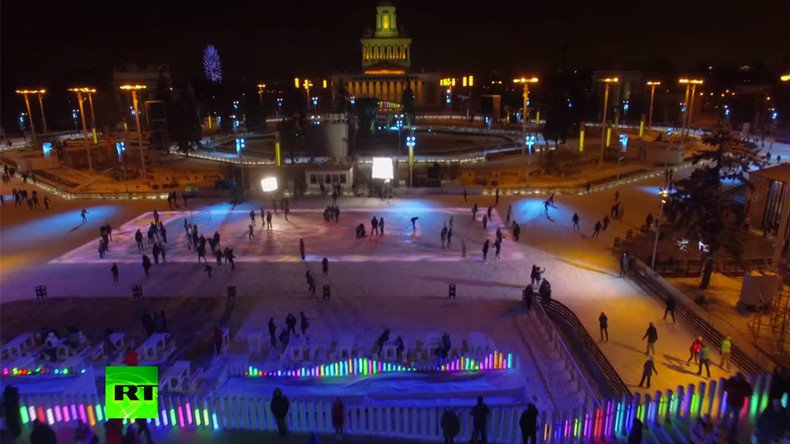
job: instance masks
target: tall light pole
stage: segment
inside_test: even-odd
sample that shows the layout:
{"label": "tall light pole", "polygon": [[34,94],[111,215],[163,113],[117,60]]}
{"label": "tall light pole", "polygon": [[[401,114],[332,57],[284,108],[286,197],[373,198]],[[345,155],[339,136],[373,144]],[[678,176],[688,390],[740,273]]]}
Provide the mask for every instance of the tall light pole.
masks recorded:
{"label": "tall light pole", "polygon": [[262,97],[264,90],[266,87],[266,85],[261,83],[259,84],[257,84],[259,99],[259,103],[262,108],[263,105],[263,101]]}
{"label": "tall light pole", "polygon": [[414,135],[410,135],[406,137],[406,144],[409,150],[408,156],[409,162],[409,186],[413,188],[413,175],[414,153],[414,148],[416,144],[416,139]]}
{"label": "tall light pole", "polygon": [[[526,126],[528,119],[529,88],[530,84],[538,83],[539,79],[533,76],[529,78],[524,77],[513,79],[513,83],[522,85],[523,89],[522,97],[523,101],[522,122],[522,137],[521,139],[523,144],[522,149],[522,157],[526,156],[527,146],[527,133]],[[526,176],[527,186],[529,186],[529,167],[527,167]],[[528,162],[531,163],[531,145],[528,153],[530,154]]]}
{"label": "tall light pole", "polygon": [[681,78],[678,82],[686,85],[685,97],[684,106],[685,104],[685,109],[681,134],[681,140],[684,140],[688,134],[691,120],[691,116],[694,97],[696,90],[696,86],[703,84],[703,80],[695,79]]}
{"label": "tall light pole", "polygon": [[[76,87],[72,88],[69,88],[68,91],[76,93],[80,112],[81,120],[83,128],[83,138],[88,141],[88,134],[84,110],[84,100],[82,94],[85,93],[95,92],[95,89],[83,87]],[[87,152],[88,166],[89,170],[93,170],[92,164],[92,160],[91,147],[87,146]],[[92,98],[91,100],[91,112],[93,115]],[[91,121],[94,122],[94,129],[95,127],[95,118]]]}
{"label": "tall light pole", "polygon": [[648,125],[648,129],[652,130],[653,113],[654,103],[655,88],[661,85],[661,81],[649,81],[645,84],[651,88],[649,110]]}
{"label": "tall light pole", "polygon": [[39,91],[45,92],[45,90],[16,90],[16,94],[21,94],[24,98],[29,118],[30,125],[31,131],[31,138],[34,145],[36,144],[36,137],[34,121],[29,101],[29,94],[39,94]]}
{"label": "tall light pole", "polygon": [[91,113],[92,132],[93,140],[94,144],[98,143],[97,136],[97,131],[95,119],[95,114],[92,99],[92,95],[97,91],[92,88],[88,88],[87,91],[89,105]]}
{"label": "tall light pole", "polygon": [[607,122],[608,100],[609,96],[609,88],[611,84],[619,82],[619,78],[615,77],[599,79],[599,81],[603,82],[605,87],[604,95],[603,114],[601,126],[601,145],[599,159],[599,163],[603,163],[605,142],[606,138]]}
{"label": "tall light pole", "polygon": [[43,105],[43,95],[47,92],[45,91],[47,90],[41,89],[37,91],[38,101],[39,103],[43,126],[43,134],[47,134],[48,132],[47,123]]}
{"label": "tall light pole", "polygon": [[144,181],[147,182],[147,176],[145,156],[143,145],[142,134],[140,122],[137,92],[148,88],[144,85],[130,85],[129,84],[120,86],[120,89],[131,93],[135,115],[136,128],[138,135],[138,144],[141,161],[141,174]]}
{"label": "tall light pole", "polygon": [[240,167],[241,171],[241,184],[240,188],[241,200],[244,201],[244,166],[242,160],[242,151],[246,146],[246,142],[244,138],[236,138],[236,149]]}
{"label": "tall light pole", "polygon": [[651,269],[655,270],[655,266],[658,243],[660,230],[661,220],[663,216],[663,209],[668,197],[669,193],[668,189],[660,188],[659,191],[659,195],[661,203],[658,217],[656,221],[656,231],[653,249],[651,260]]}

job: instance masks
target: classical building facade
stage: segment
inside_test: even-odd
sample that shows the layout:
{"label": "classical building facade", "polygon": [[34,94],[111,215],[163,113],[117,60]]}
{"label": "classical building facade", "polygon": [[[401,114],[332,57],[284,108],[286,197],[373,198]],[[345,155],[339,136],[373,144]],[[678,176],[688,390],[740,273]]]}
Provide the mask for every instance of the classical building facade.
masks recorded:
{"label": "classical building facade", "polygon": [[347,91],[348,95],[355,98],[377,98],[381,108],[398,108],[404,91],[408,86],[415,96],[415,105],[419,107],[439,106],[439,73],[413,72],[411,68],[411,38],[405,36],[398,26],[395,6],[389,2],[379,2],[376,7],[376,29],[360,39],[361,47],[361,73],[337,73],[332,75],[333,93],[337,94],[342,87]]}

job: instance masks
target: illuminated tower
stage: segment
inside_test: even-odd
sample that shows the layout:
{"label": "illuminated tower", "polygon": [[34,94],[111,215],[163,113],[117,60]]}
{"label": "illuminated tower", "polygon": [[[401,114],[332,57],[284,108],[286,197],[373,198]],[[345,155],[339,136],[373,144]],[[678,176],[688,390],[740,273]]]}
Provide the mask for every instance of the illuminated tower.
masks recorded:
{"label": "illuminated tower", "polygon": [[382,1],[376,5],[376,27],[375,32],[361,39],[362,53],[362,68],[365,73],[375,73],[402,74],[409,70],[411,65],[410,56],[411,38],[402,37],[397,27],[396,7],[388,1]]}

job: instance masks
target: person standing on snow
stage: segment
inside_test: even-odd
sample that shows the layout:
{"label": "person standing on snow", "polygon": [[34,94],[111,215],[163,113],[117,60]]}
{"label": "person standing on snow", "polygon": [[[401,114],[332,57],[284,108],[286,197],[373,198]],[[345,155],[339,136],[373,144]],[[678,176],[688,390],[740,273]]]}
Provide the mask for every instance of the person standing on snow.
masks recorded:
{"label": "person standing on snow", "polygon": [[651,355],[645,362],[643,366],[643,372],[642,377],[640,381],[639,387],[642,387],[646,380],[647,383],[647,388],[650,388],[651,382],[651,378],[654,373],[658,374],[657,370],[654,363],[653,357]]}
{"label": "person standing on snow", "polygon": [[642,339],[647,339],[647,346],[645,354],[648,355],[652,352],[655,356],[655,350],[654,346],[658,338],[657,330],[651,321],[650,322],[645,334]]}
{"label": "person standing on snow", "polygon": [[599,318],[599,322],[601,342],[604,342],[604,336],[607,343],[609,339],[608,334],[608,318],[604,312],[601,312]]}

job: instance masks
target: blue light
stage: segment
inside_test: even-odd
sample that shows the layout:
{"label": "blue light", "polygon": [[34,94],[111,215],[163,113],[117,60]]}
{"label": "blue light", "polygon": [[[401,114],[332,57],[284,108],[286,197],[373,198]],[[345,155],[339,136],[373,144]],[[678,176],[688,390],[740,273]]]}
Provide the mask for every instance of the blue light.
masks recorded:
{"label": "blue light", "polygon": [[313,97],[312,100],[312,104],[315,106],[317,106],[319,101],[318,97]]}
{"label": "blue light", "polygon": [[625,101],[623,107],[624,111],[628,112],[629,106],[630,106],[629,101]]}
{"label": "blue light", "polygon": [[277,98],[277,104],[278,108],[281,108],[283,103],[283,99],[281,98]]}
{"label": "blue light", "polygon": [[52,143],[46,142],[42,144],[43,152],[45,157],[49,157],[51,153],[52,149]]}
{"label": "blue light", "polygon": [[355,105],[355,96],[351,96],[350,101],[351,105]]}
{"label": "blue light", "polygon": [[626,151],[628,140],[628,136],[625,134],[621,134],[619,137],[620,142],[622,146],[622,151]]}
{"label": "blue light", "polygon": [[777,120],[778,118],[778,112],[774,111],[771,115],[771,119],[773,120]]}
{"label": "blue light", "polygon": [[135,107],[131,107],[130,105],[130,112],[132,116],[135,116],[136,114],[136,112],[134,108]]}
{"label": "blue light", "polygon": [[77,110],[73,110],[72,113],[72,118],[75,120],[79,119],[78,118],[78,112]]}
{"label": "blue light", "polygon": [[27,115],[23,112],[24,113],[20,113],[19,119],[20,125],[24,125],[25,121],[25,116]]}
{"label": "blue light", "polygon": [[236,148],[237,154],[240,154],[241,150],[243,150],[246,146],[246,142],[244,138],[237,138],[236,141]]}
{"label": "blue light", "polygon": [[528,147],[529,152],[531,155],[532,151],[532,147],[536,142],[536,136],[531,134],[525,137],[525,143]]}
{"label": "blue light", "polygon": [[446,103],[449,104],[451,103],[451,99],[448,95],[448,97],[446,97]]}
{"label": "blue light", "polygon": [[117,154],[119,159],[122,159],[122,156],[125,151],[125,142],[116,142],[116,148]]}

